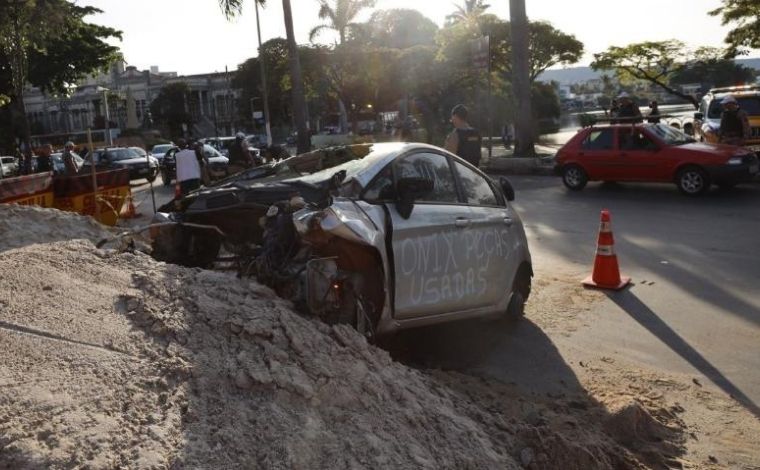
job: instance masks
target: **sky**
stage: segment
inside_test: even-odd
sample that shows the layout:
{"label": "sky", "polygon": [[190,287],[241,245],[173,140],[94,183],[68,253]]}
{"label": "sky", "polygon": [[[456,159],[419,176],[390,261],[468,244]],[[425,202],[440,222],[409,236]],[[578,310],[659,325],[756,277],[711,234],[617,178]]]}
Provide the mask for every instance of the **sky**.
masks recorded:
{"label": "sky", "polygon": [[[203,73],[236,69],[238,64],[257,54],[257,46],[253,0],[246,0],[242,16],[229,21],[223,16],[216,0],[76,0],[79,5],[93,5],[104,13],[88,17],[89,21],[113,27],[123,32],[123,40],[115,43],[120,46],[127,62],[141,70],[156,64],[163,71],[173,71],[183,74]],[[639,0],[631,1],[609,0],[525,0],[529,20],[546,20],[562,31],[575,35],[586,47],[586,56],[578,65],[588,65],[594,52],[601,52],[611,45],[621,45],[648,40],[680,39],[690,46],[720,46],[729,28],[721,26],[719,17],[708,16],[707,12],[720,5],[721,0]],[[446,15],[455,10],[454,2],[449,0],[377,0],[377,9],[402,8],[417,9],[440,26],[444,23]],[[317,0],[291,0],[295,32],[299,43],[308,43],[309,30],[319,24]],[[261,11],[262,40],[285,36],[281,0],[267,0],[267,7]],[[509,20],[509,0],[490,0],[491,7],[488,12]],[[326,34],[320,37],[321,42],[332,43],[336,38]],[[366,11],[360,19],[365,20],[372,11]],[[760,51],[753,51],[752,57],[760,57]]]}

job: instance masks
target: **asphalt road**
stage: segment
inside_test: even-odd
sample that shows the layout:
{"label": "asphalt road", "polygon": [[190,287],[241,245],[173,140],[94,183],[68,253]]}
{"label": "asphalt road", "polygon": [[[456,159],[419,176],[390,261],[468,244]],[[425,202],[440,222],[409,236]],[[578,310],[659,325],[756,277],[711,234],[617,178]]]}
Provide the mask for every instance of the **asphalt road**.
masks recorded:
{"label": "asphalt road", "polygon": [[[748,184],[726,192],[714,190],[702,198],[683,197],[672,184],[591,184],[578,193],[566,191],[557,177],[511,176],[518,198],[513,204],[520,213],[528,235],[537,278],[550,280],[554,272],[570,273],[579,280],[591,271],[601,209],[610,209],[618,259],[623,273],[633,278],[633,285],[620,292],[607,294],[603,301],[592,304],[594,321],[566,335],[549,336],[528,319],[520,326],[486,331],[478,324],[438,327],[410,333],[396,356],[414,365],[449,368],[470,372],[487,368],[500,371],[504,378],[529,387],[538,382],[543,393],[547,380],[533,380],[554,370],[558,382],[569,383],[574,376],[561,358],[580,357],[589,352],[672,373],[690,375],[736,399],[760,419],[760,221],[760,184]],[[143,220],[149,220],[152,208],[149,184],[136,180],[133,190]],[[172,199],[173,187],[164,187],[159,183],[153,186],[158,206]],[[526,351],[534,358],[525,361]]]}
{"label": "asphalt road", "polygon": [[547,177],[511,177],[517,191],[516,207],[521,214],[529,237],[537,273],[549,273],[560,268],[581,273],[589,272],[594,255],[600,209],[611,210],[616,250],[622,271],[633,278],[634,284],[624,291],[608,294],[605,301],[593,307],[599,314],[595,322],[558,341],[561,346],[621,358],[665,371],[703,377],[727,394],[734,397],[760,419],[760,203],[760,184],[745,185],[725,192],[715,190],[702,198],[686,198],[672,185],[618,184],[591,183],[583,192],[566,192],[559,179]]}

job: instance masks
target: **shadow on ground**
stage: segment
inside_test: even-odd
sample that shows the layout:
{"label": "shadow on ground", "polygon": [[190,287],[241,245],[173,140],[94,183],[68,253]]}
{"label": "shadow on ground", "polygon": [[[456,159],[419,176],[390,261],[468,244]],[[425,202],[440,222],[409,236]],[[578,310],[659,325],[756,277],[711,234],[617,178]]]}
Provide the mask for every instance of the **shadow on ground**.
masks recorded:
{"label": "shadow on ground", "polygon": [[632,318],[719,387],[723,391],[738,402],[756,417],[760,419],[760,407],[755,403],[741,390],[734,384],[717,368],[675,331],[632,292],[627,290],[616,293],[608,293],[609,298]]}

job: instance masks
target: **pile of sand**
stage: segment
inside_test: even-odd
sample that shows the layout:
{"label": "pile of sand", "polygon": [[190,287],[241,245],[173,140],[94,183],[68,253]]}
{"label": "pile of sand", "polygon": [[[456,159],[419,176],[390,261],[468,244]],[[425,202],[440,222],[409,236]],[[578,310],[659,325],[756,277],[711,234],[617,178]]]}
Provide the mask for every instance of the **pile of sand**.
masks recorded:
{"label": "pile of sand", "polygon": [[113,236],[108,229],[90,217],[80,215],[76,213],[43,208],[35,206],[25,206],[13,204],[0,204],[0,252],[11,249],[38,243],[79,239],[86,239],[96,243],[100,240]]}
{"label": "pile of sand", "polygon": [[[585,425],[586,408],[559,399],[548,402],[532,402],[478,379],[441,372],[429,374],[401,365],[346,326],[330,326],[299,316],[269,289],[231,275],[158,263],[146,255],[100,250],[83,240],[36,245],[4,252],[0,258],[0,463],[0,468],[115,468],[405,468],[641,468],[633,454],[607,437],[603,429]],[[527,417],[515,411],[518,405],[532,408]]]}

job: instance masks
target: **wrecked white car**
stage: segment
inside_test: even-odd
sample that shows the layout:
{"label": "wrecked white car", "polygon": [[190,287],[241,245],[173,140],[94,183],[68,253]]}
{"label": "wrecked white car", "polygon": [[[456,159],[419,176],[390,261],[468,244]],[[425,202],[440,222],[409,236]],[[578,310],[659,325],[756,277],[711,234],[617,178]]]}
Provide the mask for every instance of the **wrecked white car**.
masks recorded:
{"label": "wrecked white car", "polygon": [[154,256],[164,261],[206,267],[225,260],[243,276],[254,276],[305,311],[329,321],[350,323],[368,337],[406,328],[500,313],[518,318],[530,293],[532,272],[531,259],[521,220],[508,201],[514,200],[514,192],[506,178],[497,183],[473,166],[440,148],[421,144],[388,143],[349,146],[315,151],[240,174],[215,187],[200,190],[165,206],[157,217],[162,226],[154,232]]}

